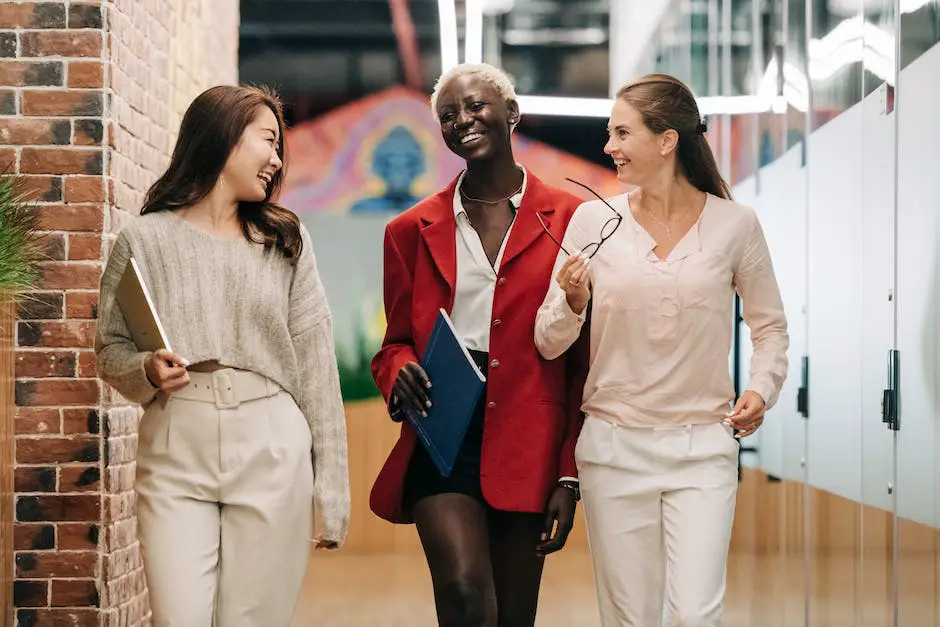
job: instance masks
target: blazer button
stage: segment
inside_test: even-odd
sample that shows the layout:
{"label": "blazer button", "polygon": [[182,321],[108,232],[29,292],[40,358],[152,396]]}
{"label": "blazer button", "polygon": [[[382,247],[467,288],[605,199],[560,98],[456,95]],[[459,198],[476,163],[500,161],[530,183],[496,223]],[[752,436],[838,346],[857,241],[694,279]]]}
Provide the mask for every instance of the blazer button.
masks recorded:
{"label": "blazer button", "polygon": [[487,403],[487,407],[490,409],[492,409],[496,407],[496,403],[491,401]]}
{"label": "blazer button", "polygon": [[498,281],[498,285],[503,285],[505,284],[507,280],[505,277],[501,277]]}
{"label": "blazer button", "polygon": [[498,359],[493,359],[489,364],[491,368],[498,368],[500,364],[500,363]]}

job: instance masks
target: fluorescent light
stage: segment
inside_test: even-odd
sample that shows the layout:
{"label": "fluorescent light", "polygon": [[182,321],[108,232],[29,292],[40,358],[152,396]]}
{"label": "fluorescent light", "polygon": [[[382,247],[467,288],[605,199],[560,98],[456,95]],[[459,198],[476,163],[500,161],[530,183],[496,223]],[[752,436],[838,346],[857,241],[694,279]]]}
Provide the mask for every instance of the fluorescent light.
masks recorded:
{"label": "fluorescent light", "polygon": [[442,74],[459,64],[458,55],[458,43],[457,24],[455,0],[438,0],[440,31]]}
{"label": "fluorescent light", "polygon": [[465,63],[482,63],[483,39],[483,0],[465,0]]}
{"label": "fluorescent light", "polygon": [[594,117],[609,118],[613,101],[612,99],[595,98],[553,97],[547,96],[529,96],[521,95],[517,97],[520,110],[523,115],[554,115],[578,117]]}
{"label": "fluorescent light", "polygon": [[[560,97],[519,95],[518,99],[520,110],[524,115],[552,115],[576,117],[588,117],[609,118],[614,99]],[[765,112],[771,109],[772,99],[765,96],[742,96],[720,97],[703,97],[696,99],[702,116],[725,114],[733,115]]]}
{"label": "fluorescent light", "polygon": [[771,107],[772,99],[762,95],[746,95],[742,96],[723,96],[701,97],[697,99],[699,111],[702,116],[723,115],[742,115],[767,112]]}
{"label": "fluorescent light", "polygon": [[503,41],[506,45],[515,46],[572,44],[585,46],[590,45],[599,45],[608,41],[607,33],[601,28],[588,27],[588,28],[554,29],[506,29],[503,34]]}

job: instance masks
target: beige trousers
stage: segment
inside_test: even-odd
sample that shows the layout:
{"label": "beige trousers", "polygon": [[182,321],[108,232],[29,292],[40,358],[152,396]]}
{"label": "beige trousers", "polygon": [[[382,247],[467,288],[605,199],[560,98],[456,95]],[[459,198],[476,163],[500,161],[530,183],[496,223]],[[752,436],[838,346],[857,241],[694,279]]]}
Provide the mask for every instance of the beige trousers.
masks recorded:
{"label": "beige trousers", "polygon": [[602,627],[719,627],[722,623],[727,559],[736,498],[738,442],[723,424],[652,428],[629,428],[590,418],[586,420],[575,451],[580,476],[583,504],[596,581]]}
{"label": "beige trousers", "polygon": [[155,627],[290,627],[308,562],[312,524],[313,473],[311,463],[311,436],[308,425],[292,397],[264,377],[243,371],[223,370],[211,374],[191,373],[191,384],[164,402],[157,400],[146,409],[140,425],[136,483],[139,534]]}

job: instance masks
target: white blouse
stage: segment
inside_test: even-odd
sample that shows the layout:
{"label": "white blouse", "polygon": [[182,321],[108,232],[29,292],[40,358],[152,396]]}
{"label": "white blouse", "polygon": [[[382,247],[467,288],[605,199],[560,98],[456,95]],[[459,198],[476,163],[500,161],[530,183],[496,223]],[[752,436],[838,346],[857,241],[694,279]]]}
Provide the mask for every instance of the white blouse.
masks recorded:
{"label": "white blouse", "polygon": [[[460,175],[456,185],[453,204],[456,223],[456,248],[457,266],[455,294],[451,317],[457,332],[470,350],[488,352],[493,303],[498,272],[506,244],[511,234],[514,221],[507,230],[494,264],[491,266],[478,233],[473,229],[461,199],[460,190],[466,171]],[[523,167],[523,181],[520,190],[508,200],[517,209],[521,204],[527,186],[527,171]]]}
{"label": "white blouse", "polygon": [[[742,316],[750,328],[753,348],[748,389],[760,394],[769,409],[775,404],[788,370],[787,350],[789,342],[785,315],[768,248],[758,219],[753,209],[709,194],[701,216],[664,261],[655,254],[656,240],[634,220],[626,194],[608,200],[624,218],[617,230],[601,247],[591,263],[593,280],[590,368],[583,394],[582,410],[589,416],[611,422],[640,427],[710,423],[723,420],[735,399],[728,364],[733,328],[733,298],[736,291],[742,299]],[[560,287],[553,281],[536,319],[535,340],[541,355],[551,359],[563,353],[578,337],[585,316],[573,314]],[[569,252],[599,240],[602,226],[614,215],[610,208],[597,200],[581,205],[572,218],[562,243]],[[567,256],[560,252],[555,267],[556,275]]]}

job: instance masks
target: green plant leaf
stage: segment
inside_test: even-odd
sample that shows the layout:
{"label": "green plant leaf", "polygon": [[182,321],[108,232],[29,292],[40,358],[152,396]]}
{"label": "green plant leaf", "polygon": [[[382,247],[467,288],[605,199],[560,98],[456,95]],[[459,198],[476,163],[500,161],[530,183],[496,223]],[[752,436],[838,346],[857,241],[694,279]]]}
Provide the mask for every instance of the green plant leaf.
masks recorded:
{"label": "green plant leaf", "polygon": [[22,191],[23,182],[21,177],[7,173],[0,173],[0,292],[16,294],[35,286],[39,273],[39,263],[44,256],[38,232],[38,213],[35,206]]}

